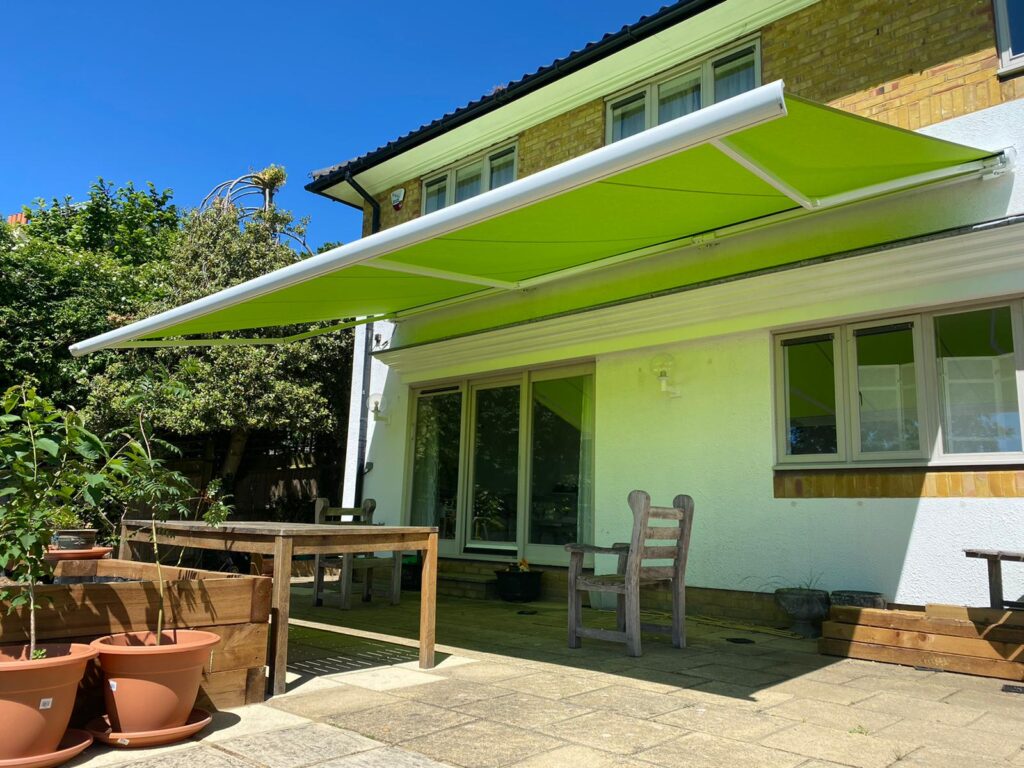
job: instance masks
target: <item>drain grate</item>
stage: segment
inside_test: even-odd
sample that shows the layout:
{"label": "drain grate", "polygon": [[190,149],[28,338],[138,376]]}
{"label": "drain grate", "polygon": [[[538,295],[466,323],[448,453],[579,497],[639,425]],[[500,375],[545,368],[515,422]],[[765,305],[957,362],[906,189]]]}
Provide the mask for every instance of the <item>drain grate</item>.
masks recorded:
{"label": "drain grate", "polygon": [[737,644],[753,644],[756,642],[752,639],[743,637],[725,637],[726,642]]}
{"label": "drain grate", "polygon": [[1024,694],[1024,686],[1020,685],[1004,684],[1001,689],[1004,693]]}

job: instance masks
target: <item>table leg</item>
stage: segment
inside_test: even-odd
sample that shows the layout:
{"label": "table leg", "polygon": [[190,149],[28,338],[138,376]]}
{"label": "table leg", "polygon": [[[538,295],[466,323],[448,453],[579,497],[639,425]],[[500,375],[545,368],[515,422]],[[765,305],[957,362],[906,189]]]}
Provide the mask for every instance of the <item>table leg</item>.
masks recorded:
{"label": "table leg", "polygon": [[435,632],[437,562],[438,546],[438,533],[429,534],[422,567],[419,643],[419,666],[427,670],[435,666],[434,656]]}
{"label": "table leg", "polygon": [[990,605],[992,608],[1002,610],[1004,606],[1001,561],[996,558],[987,558],[990,598]]}
{"label": "table leg", "polygon": [[286,536],[275,536],[272,608],[271,647],[271,695],[279,695],[286,692],[286,681],[288,650],[288,625],[290,609],[290,583],[292,560],[293,542],[291,538]]}

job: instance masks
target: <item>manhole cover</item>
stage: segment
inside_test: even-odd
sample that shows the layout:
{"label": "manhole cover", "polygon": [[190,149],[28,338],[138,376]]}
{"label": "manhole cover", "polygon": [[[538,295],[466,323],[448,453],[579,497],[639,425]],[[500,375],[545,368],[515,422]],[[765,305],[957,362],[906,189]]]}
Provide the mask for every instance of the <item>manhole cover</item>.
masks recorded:
{"label": "manhole cover", "polygon": [[1001,690],[1007,693],[1020,694],[1024,694],[1024,686],[1018,685],[1004,684]]}

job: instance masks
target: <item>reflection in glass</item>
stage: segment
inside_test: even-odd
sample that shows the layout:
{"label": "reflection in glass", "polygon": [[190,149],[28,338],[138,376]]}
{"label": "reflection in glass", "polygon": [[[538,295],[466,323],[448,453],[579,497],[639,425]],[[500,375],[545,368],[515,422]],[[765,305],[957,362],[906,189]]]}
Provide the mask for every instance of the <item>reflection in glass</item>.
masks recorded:
{"label": "reflection in glass", "polygon": [[490,189],[494,189],[509,183],[514,180],[514,149],[510,148],[500,153],[495,155],[490,158]]}
{"label": "reflection in glass", "polygon": [[751,90],[755,87],[755,63],[753,51],[749,49],[727,57],[715,63],[714,68],[714,94],[716,102],[720,102],[744,92]]}
{"label": "reflection in glass", "polygon": [[583,375],[566,378],[533,382],[532,449],[530,487],[530,543],[555,545],[588,540],[581,524],[589,518],[591,497],[593,428],[592,421],[592,375]]}
{"label": "reflection in glass", "polygon": [[471,500],[469,539],[480,542],[515,542],[517,533],[519,420],[520,406],[520,387],[514,385],[475,390],[475,423],[473,465],[473,496]]}
{"label": "reflection in glass", "polygon": [[441,539],[455,539],[459,467],[462,397],[458,390],[440,393],[421,395],[417,400],[413,455],[411,512],[410,517],[412,525],[438,526]]}
{"label": "reflection in glass", "polygon": [[446,202],[447,188],[446,180],[443,178],[427,184],[424,193],[425,197],[424,208],[425,213],[430,213],[445,207]]}
{"label": "reflection in glass", "polygon": [[661,85],[658,89],[658,120],[659,124],[699,110],[701,106],[701,87],[700,72],[685,75],[677,79]]}
{"label": "reflection in glass", "polygon": [[1015,360],[1010,307],[1000,307],[937,317],[935,323],[944,449],[946,453],[967,453],[1020,451],[1022,443],[1017,393]]}
{"label": "reflection in glass", "polygon": [[456,172],[455,189],[455,203],[460,202],[479,194],[482,190],[482,175],[483,169],[481,163],[467,168],[460,169]]}
{"label": "reflection in glass", "polygon": [[837,454],[838,449],[836,410],[834,347],[832,334],[814,336],[783,341],[783,362],[785,374],[786,401],[787,455]]}
{"label": "reflection in glass", "polygon": [[919,450],[919,435],[917,388],[912,323],[858,329],[854,333],[857,367],[857,387],[859,400],[860,448],[862,452],[905,452]]}
{"label": "reflection in glass", "polygon": [[639,133],[646,129],[645,108],[645,95],[641,93],[613,105],[611,117],[612,127],[612,141],[616,141]]}

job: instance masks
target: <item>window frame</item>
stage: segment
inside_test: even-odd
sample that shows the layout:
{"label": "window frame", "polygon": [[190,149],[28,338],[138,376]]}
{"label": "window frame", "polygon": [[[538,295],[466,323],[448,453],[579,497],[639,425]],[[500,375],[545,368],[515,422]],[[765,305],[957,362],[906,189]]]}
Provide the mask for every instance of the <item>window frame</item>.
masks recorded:
{"label": "window frame", "polygon": [[639,94],[643,95],[645,114],[644,131],[659,124],[659,96],[661,87],[689,74],[699,73],[701,88],[701,109],[715,103],[714,86],[715,67],[723,61],[748,48],[752,48],[755,87],[762,85],[762,63],[760,34],[755,34],[696,59],[691,60],[649,79],[607,96],[605,100],[605,144],[612,144],[614,109]]}
{"label": "window frame", "polygon": [[[1015,368],[1018,415],[1024,438],[1024,301],[1019,296],[928,308],[917,313],[893,313],[826,325],[807,325],[797,330],[787,329],[772,334],[774,439],[776,469],[811,468],[859,468],[910,466],[944,466],[1013,465],[1024,464],[1024,445],[1020,451],[964,453],[946,452],[944,446],[942,407],[936,347],[935,320],[939,317],[1005,307],[1010,309]],[[852,333],[857,329],[902,323],[914,322],[915,366],[917,381],[918,415],[921,445],[919,451],[894,453],[860,451],[860,442],[859,409],[853,407],[853,393],[857,391],[856,354]],[[838,454],[787,455],[787,393],[783,341],[815,336],[827,333],[840,334],[842,361],[836,356],[836,375],[842,378],[836,397]]]}
{"label": "window frame", "polygon": [[478,164],[482,164],[481,179],[481,194],[491,190],[491,165],[494,160],[504,155],[511,150],[512,156],[512,182],[519,178],[519,157],[517,140],[513,139],[463,159],[442,169],[423,176],[421,183],[421,196],[420,215],[427,215],[426,205],[427,201],[427,187],[444,180],[445,186],[445,201],[442,207],[434,210],[441,210],[455,204],[457,174]]}
{"label": "window frame", "polygon": [[1010,25],[1008,0],[993,0],[993,4],[995,16],[995,26],[997,46],[999,51],[1000,67],[997,74],[1001,76],[1016,73],[1024,70],[1024,51],[1014,53],[1011,47]]}

